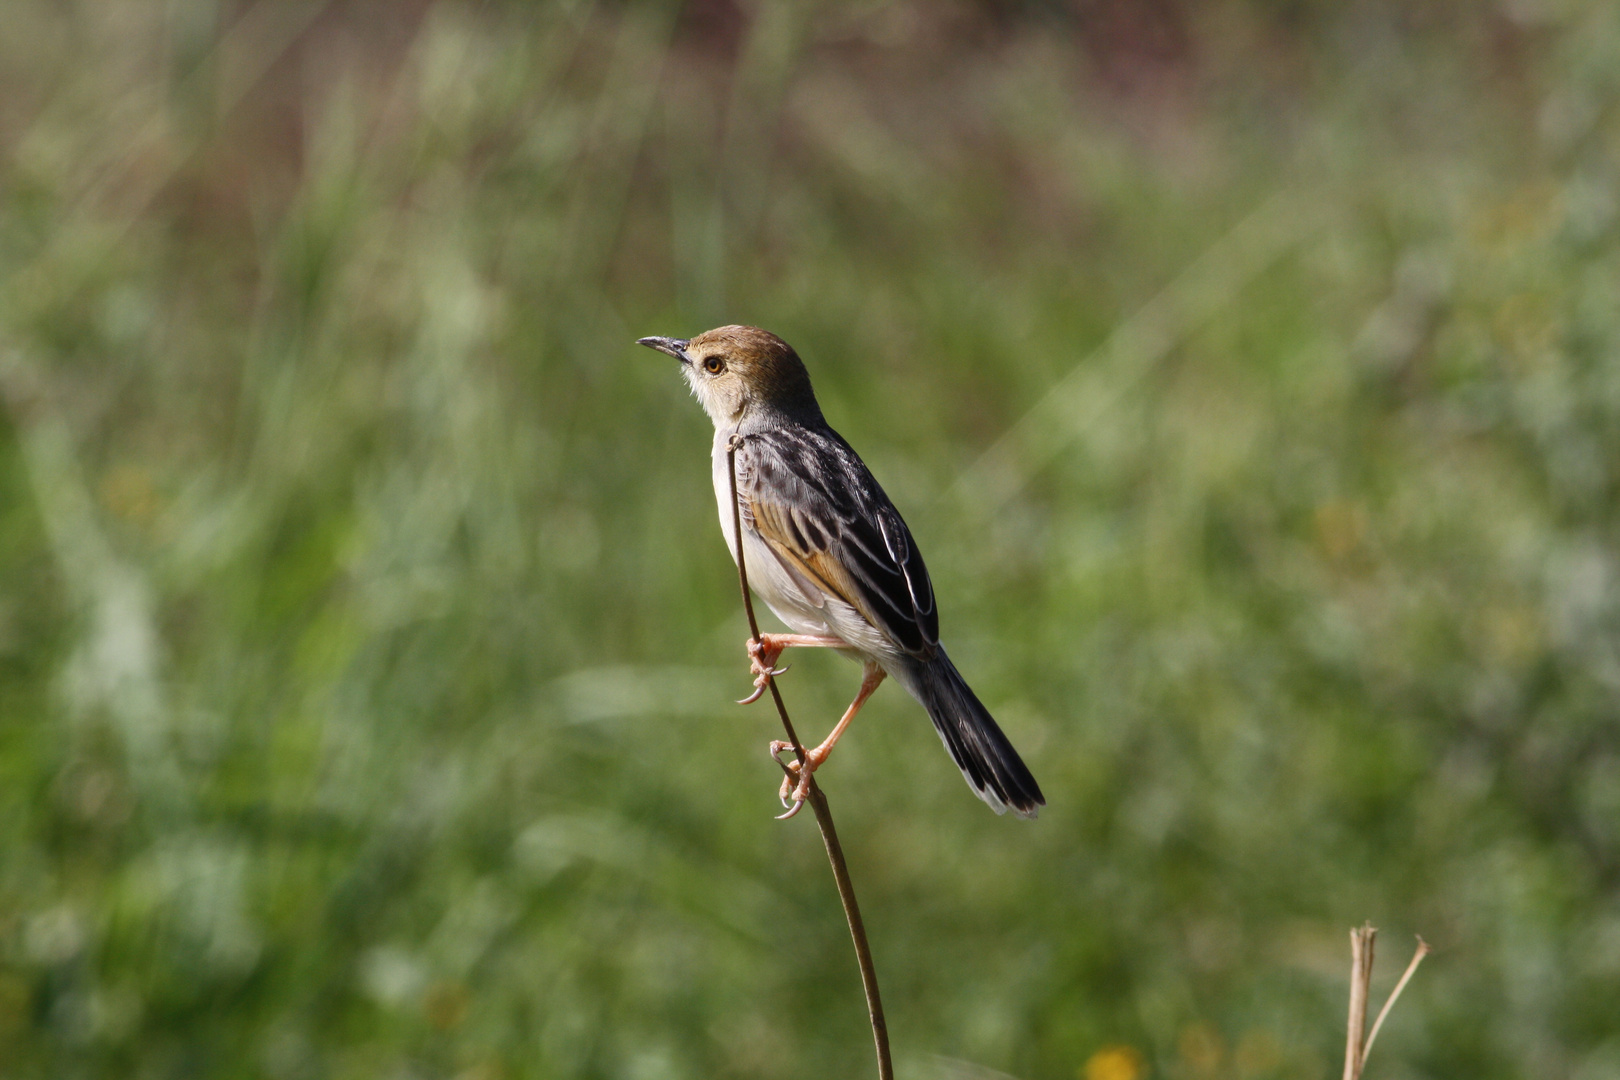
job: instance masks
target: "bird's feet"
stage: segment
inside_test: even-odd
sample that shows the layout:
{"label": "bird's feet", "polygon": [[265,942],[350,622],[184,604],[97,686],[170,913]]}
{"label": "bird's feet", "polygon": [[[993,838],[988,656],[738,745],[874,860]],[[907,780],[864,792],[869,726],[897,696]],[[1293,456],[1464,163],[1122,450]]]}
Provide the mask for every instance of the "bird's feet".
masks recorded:
{"label": "bird's feet", "polygon": [[796,755],[785,762],[780,756],[783,751],[793,751],[793,744],[782,740],[773,740],[770,745],[770,754],[786,771],[779,792],[779,799],[788,812],[778,816],[779,821],[794,817],[808,798],[812,775],[822,765],[831,748],[818,747],[805,751],[808,768],[802,767]]}
{"label": "bird's feet", "polygon": [[785,672],[787,668],[775,668],[775,663],[786,646],[773,641],[770,635],[761,635],[760,640],[748,639],[746,643],[746,649],[750,659],[750,671],[755,676],[754,683],[755,691],[737,703],[746,705],[758,700],[768,687],[772,678]]}

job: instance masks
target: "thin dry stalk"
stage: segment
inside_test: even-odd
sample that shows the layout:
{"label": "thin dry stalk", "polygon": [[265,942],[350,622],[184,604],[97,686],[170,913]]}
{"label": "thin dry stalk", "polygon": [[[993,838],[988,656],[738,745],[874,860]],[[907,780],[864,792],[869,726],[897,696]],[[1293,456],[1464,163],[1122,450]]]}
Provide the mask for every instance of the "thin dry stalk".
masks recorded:
{"label": "thin dry stalk", "polygon": [[[886,1022],[878,988],[873,960],[844,855],[836,831],[827,800],[809,769],[807,754],[796,733],[774,679],[768,679],[767,684],[785,731],[799,762],[802,775],[806,777],[807,797],[817,820],[852,937],[866,997],[876,1050],[880,1080],[894,1080]],[[757,644],[761,641],[747,580],[740,508],[737,492],[735,456],[745,437],[734,433],[727,447],[736,552],[740,588],[753,642]],[[792,773],[783,765],[784,773]]]}
{"label": "thin dry stalk", "polygon": [[1352,958],[1351,986],[1344,1080],[1360,1080],[1368,1054],[1386,1018],[1423,959],[1432,950],[1421,937],[1417,937],[1418,947],[1411,961],[1375,1019],[1370,1033],[1363,1037],[1374,955],[1374,946],[1377,930],[1369,922],[1360,928],[1351,930]]}
{"label": "thin dry stalk", "polygon": [[1418,946],[1411,961],[1378,1015],[1368,1036],[1361,1052],[1361,1058],[1364,1062],[1389,1012],[1424,958],[1431,950],[1430,946],[1418,935]]}
{"label": "thin dry stalk", "polygon": [[1366,922],[1362,927],[1351,930],[1352,964],[1347,1038],[1343,1080],[1358,1080],[1363,1065],[1365,1020],[1377,930]]}

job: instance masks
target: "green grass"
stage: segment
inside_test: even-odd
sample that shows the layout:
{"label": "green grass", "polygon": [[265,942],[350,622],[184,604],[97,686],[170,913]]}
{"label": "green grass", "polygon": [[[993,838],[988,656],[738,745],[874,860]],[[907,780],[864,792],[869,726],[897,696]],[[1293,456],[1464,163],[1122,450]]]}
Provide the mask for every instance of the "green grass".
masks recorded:
{"label": "green grass", "polygon": [[[536,1078],[865,1076],[871,1051],[850,944],[810,819],[774,823],[773,716],[728,704],[747,689],[743,620],[709,489],[707,422],[672,370],[633,339],[747,321],[778,331],[805,355],[830,420],[864,455],[910,522],[932,568],[951,654],[1030,761],[1051,803],[1036,824],[994,818],[967,790],[914,702],[886,687],[823,773],[867,917],[902,1077],[1077,1078],[1105,1046],[1134,1046],[1155,1078],[1326,1077],[1342,1052],[1350,926],[1381,925],[1380,1002],[1419,931],[1436,947],[1380,1038],[1368,1076],[1595,1080],[1620,1068],[1620,554],[1620,23],[1603,4],[1166,5],[1170,44],[1059,6],[759,5],[749,20],[662,5],[255,6],[18,0],[0,16],[0,1076]],[[854,666],[812,654],[781,682],[801,731],[818,739],[857,685]]]}

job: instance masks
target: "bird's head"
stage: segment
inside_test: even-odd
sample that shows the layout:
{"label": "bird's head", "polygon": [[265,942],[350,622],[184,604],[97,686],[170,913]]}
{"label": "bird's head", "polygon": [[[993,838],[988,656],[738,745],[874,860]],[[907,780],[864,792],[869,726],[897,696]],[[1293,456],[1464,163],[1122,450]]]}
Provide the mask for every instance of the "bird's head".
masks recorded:
{"label": "bird's head", "polygon": [[755,327],[732,325],[712,329],[688,340],[659,337],[641,338],[638,343],[665,353],[682,362],[682,372],[700,402],[717,427],[733,427],[744,420],[774,413],[803,421],[822,419],[805,367],[793,349],[776,335]]}

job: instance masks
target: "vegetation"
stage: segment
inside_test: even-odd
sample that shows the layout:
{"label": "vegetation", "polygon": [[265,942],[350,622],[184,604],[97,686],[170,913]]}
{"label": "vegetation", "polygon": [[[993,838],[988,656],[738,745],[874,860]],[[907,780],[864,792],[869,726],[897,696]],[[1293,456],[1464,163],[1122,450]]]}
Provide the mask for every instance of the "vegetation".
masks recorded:
{"label": "vegetation", "polygon": [[[777,823],[770,706],[743,708],[746,630],[709,487],[709,427],[669,366],[633,340],[743,321],[776,330],[805,355],[829,418],[880,476],[930,559],[951,654],[1029,760],[1051,803],[1036,823],[994,817],[967,791],[914,702],[884,687],[822,773],[861,897],[902,1078],[1302,1078],[1335,1075],[1343,1044],[1348,928],[1371,918],[1387,943],[1371,998],[1384,999],[1418,931],[1436,948],[1381,1034],[1367,1077],[1604,1078],[1620,1073],[1620,243],[1620,15],[1597,0],[1124,3],[587,4],[13,0],[0,9],[0,1066],[4,1077],[698,1078],[867,1075],[872,1048],[849,942],[811,818]],[[856,686],[854,666],[809,654],[780,682],[799,729],[818,740]]]}

